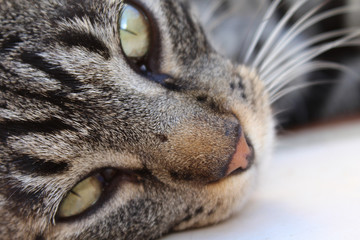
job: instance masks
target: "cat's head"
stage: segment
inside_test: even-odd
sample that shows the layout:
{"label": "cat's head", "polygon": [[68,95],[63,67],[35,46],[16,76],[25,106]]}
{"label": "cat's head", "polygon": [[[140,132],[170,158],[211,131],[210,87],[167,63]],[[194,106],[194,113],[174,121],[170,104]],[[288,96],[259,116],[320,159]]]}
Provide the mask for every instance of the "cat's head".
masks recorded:
{"label": "cat's head", "polygon": [[273,125],[269,103],[263,84],[254,70],[234,64],[214,51],[208,42],[200,26],[184,2],[167,0],[136,0],[123,2],[119,0],[43,1],[7,0],[0,3],[0,33],[1,127],[0,212],[3,223],[0,228],[3,235],[16,238],[95,239],[135,239],[156,238],[169,231],[203,226],[221,221],[243,204],[252,188],[263,160],[267,157],[273,135]]}

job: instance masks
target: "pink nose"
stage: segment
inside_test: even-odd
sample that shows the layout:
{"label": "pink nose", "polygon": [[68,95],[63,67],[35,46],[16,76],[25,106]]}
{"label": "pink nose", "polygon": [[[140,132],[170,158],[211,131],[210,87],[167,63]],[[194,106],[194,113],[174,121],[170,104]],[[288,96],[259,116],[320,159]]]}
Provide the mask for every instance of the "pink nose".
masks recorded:
{"label": "pink nose", "polygon": [[241,134],[241,136],[238,142],[236,149],[228,166],[228,168],[226,174],[227,176],[236,170],[240,169],[245,170],[249,168],[252,162],[252,158],[253,152],[251,148],[248,144],[244,135],[245,134]]}

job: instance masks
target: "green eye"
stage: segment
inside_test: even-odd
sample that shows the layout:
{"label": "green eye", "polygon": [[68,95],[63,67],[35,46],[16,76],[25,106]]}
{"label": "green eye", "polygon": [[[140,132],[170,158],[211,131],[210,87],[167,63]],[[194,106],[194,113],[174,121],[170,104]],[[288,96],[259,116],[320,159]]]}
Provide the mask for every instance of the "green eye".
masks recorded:
{"label": "green eye", "polygon": [[110,168],[106,168],[95,174],[83,180],[75,185],[67,194],[60,204],[57,214],[57,217],[62,218],[66,218],[75,216],[80,214],[84,212],[96,204],[104,192],[117,175],[118,171],[114,169]]}
{"label": "green eye", "polygon": [[79,214],[83,212],[89,208],[98,201],[102,193],[102,184],[98,178],[94,176],[91,176],[80,182],[72,189],[62,201],[59,208],[57,216],[62,218],[71,217]]}
{"label": "green eye", "polygon": [[130,58],[143,58],[148,53],[150,45],[150,27],[149,22],[147,18],[143,12],[133,6],[128,4],[124,4],[121,12],[119,21],[120,33],[120,39],[122,48],[125,55]]}

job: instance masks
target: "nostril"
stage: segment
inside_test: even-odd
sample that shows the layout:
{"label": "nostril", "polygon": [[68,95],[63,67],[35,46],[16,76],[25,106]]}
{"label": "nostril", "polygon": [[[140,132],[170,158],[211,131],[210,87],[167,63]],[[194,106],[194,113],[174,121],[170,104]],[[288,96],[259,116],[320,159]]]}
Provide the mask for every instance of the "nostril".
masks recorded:
{"label": "nostril", "polygon": [[244,135],[241,132],[241,136],[240,136],[234,153],[231,157],[226,173],[226,177],[227,176],[235,172],[237,173],[240,172],[244,171],[250,168],[253,163],[254,159],[254,152],[253,148],[251,144]]}

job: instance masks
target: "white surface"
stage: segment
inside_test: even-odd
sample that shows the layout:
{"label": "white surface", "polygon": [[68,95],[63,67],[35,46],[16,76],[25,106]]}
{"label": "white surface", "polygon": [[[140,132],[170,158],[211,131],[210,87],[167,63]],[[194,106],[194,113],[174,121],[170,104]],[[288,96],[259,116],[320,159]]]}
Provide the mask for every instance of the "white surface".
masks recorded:
{"label": "white surface", "polygon": [[263,176],[262,181],[254,195],[243,211],[236,215],[231,219],[221,224],[202,229],[173,234],[164,238],[164,240],[194,239],[199,240],[203,239],[210,240],[218,239],[263,240],[280,240],[284,239],[299,240],[356,240],[360,239],[360,122],[345,125],[305,131],[281,138],[272,161],[269,165],[268,169]]}

